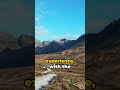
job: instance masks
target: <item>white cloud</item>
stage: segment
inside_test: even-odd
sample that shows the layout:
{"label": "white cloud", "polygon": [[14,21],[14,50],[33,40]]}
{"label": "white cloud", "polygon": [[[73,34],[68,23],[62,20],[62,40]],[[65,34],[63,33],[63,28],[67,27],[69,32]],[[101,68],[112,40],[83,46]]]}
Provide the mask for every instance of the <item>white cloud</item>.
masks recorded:
{"label": "white cloud", "polygon": [[47,7],[46,2],[42,1],[40,1],[39,6],[36,7],[36,9],[41,16],[45,15],[46,12],[48,8]]}
{"label": "white cloud", "polygon": [[41,26],[35,26],[35,37],[37,38],[41,36],[44,36],[48,34],[48,31],[45,27]]}
{"label": "white cloud", "polygon": [[44,15],[45,17],[45,13],[43,13],[47,10],[46,9],[45,5],[46,6],[45,4],[46,3],[40,0],[38,4],[38,2],[35,3],[37,3],[35,7],[35,22],[40,22],[41,20],[41,18],[42,20]]}
{"label": "white cloud", "polygon": [[[50,16],[55,16],[56,14],[56,12],[52,10],[48,9],[50,8],[46,6],[48,6],[46,2],[44,1],[39,0],[41,1],[36,5],[35,10],[36,15],[35,13],[36,16],[37,14],[36,21],[38,21],[39,21],[45,17]],[[38,20],[38,19],[39,19],[40,20]]]}
{"label": "white cloud", "polygon": [[59,40],[64,38],[69,40],[73,40],[78,38],[79,37],[81,36],[78,34],[73,34],[75,35],[71,34],[63,34],[59,36],[51,36],[50,38],[54,40]]}
{"label": "white cloud", "polygon": [[35,21],[36,23],[39,22],[37,23],[41,22],[42,18],[43,20],[43,16],[38,16],[40,17],[35,17]]}
{"label": "white cloud", "polygon": [[40,19],[41,18],[35,17],[35,21],[39,21]]}

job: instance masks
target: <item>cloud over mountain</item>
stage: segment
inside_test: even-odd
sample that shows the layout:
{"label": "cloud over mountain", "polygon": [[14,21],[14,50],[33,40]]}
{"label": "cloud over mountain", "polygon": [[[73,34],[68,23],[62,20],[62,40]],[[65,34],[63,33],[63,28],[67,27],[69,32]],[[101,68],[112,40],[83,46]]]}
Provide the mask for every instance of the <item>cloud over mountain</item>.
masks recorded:
{"label": "cloud over mountain", "polygon": [[41,26],[36,26],[35,29],[35,34],[36,38],[40,36],[43,36],[48,34],[48,31],[45,27]]}

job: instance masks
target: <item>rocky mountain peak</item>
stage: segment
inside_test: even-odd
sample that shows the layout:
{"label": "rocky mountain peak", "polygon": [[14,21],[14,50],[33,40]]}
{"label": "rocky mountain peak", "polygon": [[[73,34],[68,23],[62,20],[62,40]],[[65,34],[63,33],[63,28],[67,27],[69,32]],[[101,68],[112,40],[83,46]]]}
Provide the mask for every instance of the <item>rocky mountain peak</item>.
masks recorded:
{"label": "rocky mountain peak", "polygon": [[35,47],[43,47],[43,46],[42,42],[36,39],[35,42]]}
{"label": "rocky mountain peak", "polygon": [[47,46],[51,43],[48,41],[44,41],[42,42],[43,46]]}
{"label": "rocky mountain peak", "polygon": [[63,38],[65,39],[61,39],[60,41],[67,41],[67,39]]}
{"label": "rocky mountain peak", "polygon": [[109,34],[120,33],[120,19],[116,20],[114,20],[101,31],[100,34],[102,33],[107,34]]}
{"label": "rocky mountain peak", "polygon": [[1,51],[6,48],[14,49],[18,49],[19,47],[18,43],[16,38],[9,33],[7,32],[0,32],[0,51]]}
{"label": "rocky mountain peak", "polygon": [[41,43],[42,42],[38,42],[43,46],[41,47],[36,43],[37,48],[36,46],[35,50],[36,54],[43,54],[54,53],[65,50],[75,45],[79,46],[84,44],[80,44],[78,43],[83,43],[83,40],[78,41],[78,39],[76,40],[68,40],[64,38],[65,39],[58,40],[54,40],[50,42],[48,41],[44,41]]}
{"label": "rocky mountain peak", "polygon": [[19,35],[18,42],[21,47],[24,47],[29,46],[33,44],[34,44],[34,38],[32,36],[28,35],[21,35],[20,37]]}

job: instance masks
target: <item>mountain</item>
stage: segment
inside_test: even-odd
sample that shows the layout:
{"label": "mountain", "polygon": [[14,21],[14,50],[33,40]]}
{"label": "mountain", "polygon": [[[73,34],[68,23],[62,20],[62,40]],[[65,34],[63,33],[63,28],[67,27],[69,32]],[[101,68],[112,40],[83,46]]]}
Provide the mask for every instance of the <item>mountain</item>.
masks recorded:
{"label": "mountain", "polygon": [[34,50],[35,52],[34,43],[34,38],[28,35],[22,35],[17,38],[16,38],[9,33],[5,32],[0,32],[0,67],[3,68],[18,67],[26,66],[30,66],[34,65],[34,52],[35,54]]}
{"label": "mountain", "polygon": [[13,50],[16,49],[20,48],[20,47],[16,38],[11,35],[10,33],[4,32],[0,32],[0,51],[1,51],[6,48],[8,47],[9,48]]}
{"label": "mountain", "polygon": [[[34,67],[35,63],[34,65],[35,60],[34,55],[34,45],[31,45],[31,43],[27,43],[28,39],[28,37],[24,37],[24,40],[22,35],[22,39],[20,40],[21,44],[20,45],[18,39],[13,36],[12,34],[5,32],[0,32],[0,75],[1,73],[0,78],[1,78],[0,89],[3,90],[7,90],[9,88],[19,90],[19,89],[24,90],[22,89],[29,90],[29,88],[24,86],[24,81],[28,79],[34,79],[34,71],[35,69]],[[28,40],[32,40],[34,39],[30,39]],[[34,90],[34,88],[32,89]]]}
{"label": "mountain", "polygon": [[29,35],[23,35],[25,34],[21,35],[18,37],[18,42],[20,47],[24,47],[34,44],[35,39],[34,41],[34,39],[35,38]]}
{"label": "mountain", "polygon": [[43,41],[42,45],[43,43],[43,46],[47,46],[51,43],[48,41]]}
{"label": "mountain", "polygon": [[45,54],[54,53],[68,49],[71,47],[73,47],[73,46],[78,44],[82,46],[83,44],[84,46],[85,36],[83,35],[76,40],[70,40],[64,39],[58,40],[54,40],[50,42],[46,41],[41,42],[37,40],[36,39],[36,44],[35,47],[36,45],[35,52],[37,54]]}
{"label": "mountain", "polygon": [[120,74],[119,69],[120,71],[120,19],[114,21],[104,28],[101,32],[94,34],[90,34],[86,35],[86,48],[85,52],[86,64],[85,62],[86,70],[86,78],[94,80],[94,81],[96,84],[97,85],[96,90],[119,90],[120,88],[120,87],[119,83],[118,83],[120,79],[119,78]]}
{"label": "mountain", "polygon": [[29,46],[35,43],[33,42],[35,41],[33,37],[28,35],[23,35],[25,34],[18,36],[20,37],[16,38],[11,34],[7,32],[0,32],[0,51],[4,50],[4,49],[8,48],[12,50],[19,49],[23,47]]}
{"label": "mountain", "polygon": [[43,43],[41,41],[37,40],[35,40],[35,48],[38,47],[43,47]]}
{"label": "mountain", "polygon": [[89,49],[100,48],[110,45],[112,43],[120,40],[120,18],[119,20],[115,20],[105,27],[101,32],[94,34],[86,34],[85,39],[86,37],[86,49],[89,48]]}

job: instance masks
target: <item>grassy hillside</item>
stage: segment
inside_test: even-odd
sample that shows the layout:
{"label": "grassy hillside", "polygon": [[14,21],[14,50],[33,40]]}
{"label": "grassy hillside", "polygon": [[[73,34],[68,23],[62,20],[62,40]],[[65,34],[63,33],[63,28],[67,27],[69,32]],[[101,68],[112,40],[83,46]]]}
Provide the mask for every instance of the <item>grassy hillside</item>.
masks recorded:
{"label": "grassy hillside", "polygon": [[85,63],[84,50],[84,46],[82,47],[76,47],[71,49],[56,53],[50,54],[38,55],[34,56],[36,57],[36,62],[35,60],[36,66],[36,70],[35,68],[36,72],[36,76],[40,76],[42,75],[41,72],[42,70],[43,72],[42,67],[43,67],[47,65],[44,61],[46,59],[72,59],[76,62],[73,64],[71,64],[71,69],[52,69],[54,73],[56,73],[59,75],[50,83],[51,84],[47,86],[46,85],[45,90],[84,90],[85,86],[84,88],[85,72]]}
{"label": "grassy hillside", "polygon": [[0,90],[10,90],[8,89],[13,90],[34,90],[34,87],[30,88],[24,86],[24,80],[29,79],[34,79],[34,67],[30,66],[32,67],[27,67],[13,68],[0,69]]}
{"label": "grassy hillside", "polygon": [[98,49],[94,49],[93,51],[86,51],[86,72],[89,72],[87,73],[86,74],[86,78],[90,78],[90,79],[94,80],[94,81],[96,84],[97,85],[96,90],[120,90],[119,79],[120,81],[119,75],[120,77],[120,71],[119,73],[120,67],[120,48],[119,50],[120,45],[120,41],[116,41],[118,42],[112,43],[108,46]]}

